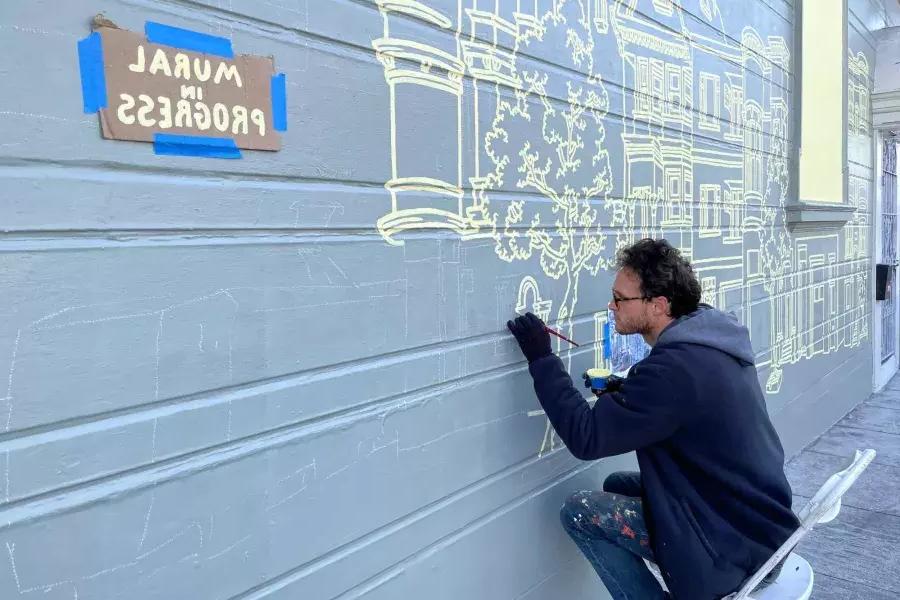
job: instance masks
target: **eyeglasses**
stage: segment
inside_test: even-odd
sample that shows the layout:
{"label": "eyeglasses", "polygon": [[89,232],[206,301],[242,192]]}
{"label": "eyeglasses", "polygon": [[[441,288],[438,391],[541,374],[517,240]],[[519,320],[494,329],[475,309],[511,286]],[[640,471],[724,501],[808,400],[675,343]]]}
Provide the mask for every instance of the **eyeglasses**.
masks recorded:
{"label": "eyeglasses", "polygon": [[639,300],[647,300],[651,298],[647,296],[641,296],[620,298],[613,295],[610,303],[617,309],[619,308],[619,303],[628,301]]}

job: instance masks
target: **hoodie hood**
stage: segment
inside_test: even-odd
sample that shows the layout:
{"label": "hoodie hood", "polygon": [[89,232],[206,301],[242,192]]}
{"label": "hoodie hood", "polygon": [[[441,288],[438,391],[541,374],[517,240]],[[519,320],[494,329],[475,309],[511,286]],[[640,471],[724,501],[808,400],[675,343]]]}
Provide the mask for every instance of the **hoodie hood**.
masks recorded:
{"label": "hoodie hood", "polygon": [[689,343],[711,347],[726,353],[747,364],[754,364],[755,360],[748,329],[737,321],[733,315],[722,312],[706,304],[700,304],[697,310],[670,323],[659,336],[656,346],[663,346],[678,343]]}

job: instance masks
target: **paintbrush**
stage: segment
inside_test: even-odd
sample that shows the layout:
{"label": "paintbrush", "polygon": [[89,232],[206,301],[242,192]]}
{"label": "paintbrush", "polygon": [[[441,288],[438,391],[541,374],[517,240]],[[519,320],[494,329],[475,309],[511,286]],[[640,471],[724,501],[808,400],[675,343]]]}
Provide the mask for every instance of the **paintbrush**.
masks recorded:
{"label": "paintbrush", "polygon": [[545,325],[545,330],[549,333],[558,337],[568,342],[574,346],[579,347],[580,345],[557,331]]}

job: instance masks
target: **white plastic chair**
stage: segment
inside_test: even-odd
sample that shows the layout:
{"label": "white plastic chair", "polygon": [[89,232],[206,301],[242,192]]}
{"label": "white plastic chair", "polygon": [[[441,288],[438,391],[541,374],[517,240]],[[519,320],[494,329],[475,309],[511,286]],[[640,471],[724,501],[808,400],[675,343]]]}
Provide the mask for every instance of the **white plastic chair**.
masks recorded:
{"label": "white plastic chair", "polygon": [[[850,465],[830,477],[802,510],[797,514],[801,525],[795,532],[757,572],[745,582],[738,592],[729,595],[722,600],[809,600],[812,591],[814,578],[813,570],[807,561],[798,554],[791,552],[799,542],[815,525],[828,522],[837,517],[841,507],[841,498],[877,455],[874,449],[862,451],[857,450]],[[777,579],[769,585],[757,592],[753,591],[772,570],[786,555],[787,557]],[[655,576],[663,583],[657,566],[648,562],[648,566]]]}

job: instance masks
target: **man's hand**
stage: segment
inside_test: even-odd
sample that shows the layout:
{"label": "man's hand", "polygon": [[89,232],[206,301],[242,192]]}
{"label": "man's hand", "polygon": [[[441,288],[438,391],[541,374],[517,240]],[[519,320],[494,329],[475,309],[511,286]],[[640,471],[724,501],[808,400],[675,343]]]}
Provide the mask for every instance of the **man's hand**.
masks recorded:
{"label": "man's hand", "polygon": [[529,363],[552,353],[550,336],[540,318],[530,312],[523,316],[518,317],[514,320],[507,322],[507,326],[515,337],[524,355]]}

